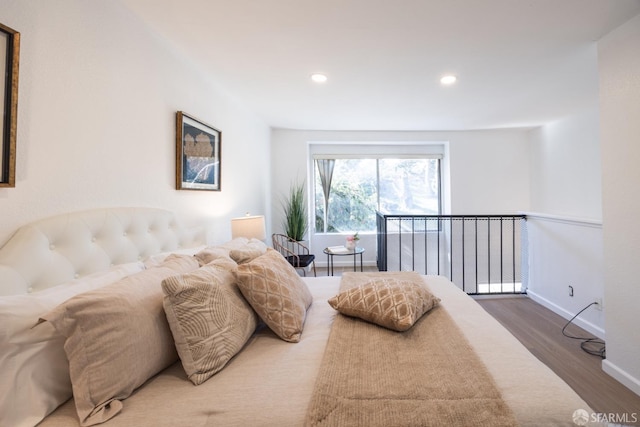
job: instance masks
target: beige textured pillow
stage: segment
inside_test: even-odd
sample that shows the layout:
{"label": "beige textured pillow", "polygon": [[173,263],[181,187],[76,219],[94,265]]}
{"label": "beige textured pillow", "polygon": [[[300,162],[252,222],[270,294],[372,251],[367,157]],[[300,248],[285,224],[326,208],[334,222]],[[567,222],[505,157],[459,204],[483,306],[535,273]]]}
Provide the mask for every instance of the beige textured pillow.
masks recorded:
{"label": "beige textured pillow", "polygon": [[64,349],[64,338],[47,322],[34,327],[37,319],[73,296],[98,288],[109,285],[127,276],[145,270],[141,261],[133,263],[117,265],[107,271],[95,273],[63,284],[28,294],[0,297],[0,426],[32,426],[37,424],[57,407],[72,397],[72,387],[69,375],[69,365]]}
{"label": "beige textured pillow", "polygon": [[292,266],[276,251],[270,248],[264,254],[248,263],[240,264],[237,271],[238,285],[243,295],[267,326],[282,339],[289,342],[299,342],[301,337],[306,316],[306,312],[312,301],[311,293],[304,282]]}
{"label": "beige textured pillow", "polygon": [[228,259],[232,261],[229,255],[230,250],[220,247],[207,247],[202,250],[198,252],[194,255],[198,261],[201,267],[218,259],[223,258]]}
{"label": "beige textured pillow", "polygon": [[67,355],[75,403],[81,425],[88,426],[105,422],[119,413],[123,406],[122,401],[149,378],[177,360],[175,345],[162,306],[163,294],[160,283],[167,277],[197,269],[199,264],[193,256],[171,255],[160,265],[130,276],[110,285],[75,296],[41,318],[51,323],[58,332],[66,338],[64,346]]}
{"label": "beige textured pillow", "polygon": [[230,258],[236,262],[237,264],[241,264],[249,262],[258,257],[264,254],[264,252],[258,249],[246,248],[241,249],[235,249],[230,251],[229,254]]}
{"label": "beige textured pillow", "polygon": [[238,264],[235,261],[228,257],[223,257],[215,259],[215,260],[208,263],[205,265],[214,265],[218,267],[218,268],[222,268],[228,271],[233,272],[237,269]]}
{"label": "beige textured pillow", "polygon": [[406,331],[423,315],[439,303],[440,299],[431,294],[424,286],[414,282],[401,280],[394,278],[380,278],[359,286],[343,291],[328,301],[333,308],[346,315],[359,318],[396,331]]}
{"label": "beige textured pillow", "polygon": [[182,364],[190,380],[196,385],[201,384],[223,368],[232,357],[238,353],[255,330],[257,323],[257,317],[253,310],[243,297],[235,282],[235,276],[227,267],[224,260],[220,259],[192,272],[178,276],[169,277],[162,282],[162,288],[165,294],[164,307]]}

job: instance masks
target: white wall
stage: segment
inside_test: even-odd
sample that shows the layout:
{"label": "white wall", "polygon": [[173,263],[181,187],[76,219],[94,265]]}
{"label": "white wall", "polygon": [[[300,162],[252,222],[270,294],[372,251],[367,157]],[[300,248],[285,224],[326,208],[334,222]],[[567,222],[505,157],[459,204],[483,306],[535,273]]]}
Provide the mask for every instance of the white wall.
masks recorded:
{"label": "white wall", "polygon": [[[510,214],[529,209],[529,148],[526,130],[506,130],[451,132],[353,132],[308,131],[277,129],[272,131],[272,163],[273,205],[272,226],[274,231],[281,232],[282,213],[280,207],[280,200],[287,192],[293,179],[312,179],[308,174],[308,142],[315,141],[329,142],[333,141],[348,142],[399,142],[416,141],[448,143],[449,181],[451,192],[447,212],[455,214]],[[310,243],[313,253],[322,254],[323,247],[344,244],[344,239],[336,235],[333,241],[310,235]],[[363,235],[360,243],[366,250],[365,259],[368,264],[375,264],[375,235]],[[327,263],[321,255],[319,264]]]}
{"label": "white wall", "polygon": [[[597,107],[597,79],[594,75],[593,96],[593,106],[572,116],[530,131],[531,149],[531,210],[557,215],[598,220],[602,218],[601,177],[601,161],[599,131],[599,113]],[[593,65],[594,73],[598,65],[594,55]]]}
{"label": "white wall", "polygon": [[[597,61],[594,45],[593,69],[583,71],[593,75],[593,106],[571,116],[533,130],[529,134],[531,146],[531,208],[534,213],[529,213],[527,224],[529,247],[529,275],[528,296],[569,320],[590,303],[604,298],[601,179],[600,132],[597,104]],[[603,312],[592,306],[576,319],[576,323],[598,337],[605,337],[605,321]],[[573,287],[573,296],[569,296],[569,286]]]}
{"label": "white wall", "polygon": [[[209,222],[211,241],[221,241],[230,237],[229,218],[250,211],[255,214],[267,213],[270,208],[269,157],[270,128],[252,114],[244,110],[218,88],[187,59],[176,52],[117,1],[47,0],[12,1],[0,0],[1,22],[21,32],[16,189],[0,189],[0,245],[19,226],[36,219],[68,211],[114,206],[150,206],[173,210],[187,223]],[[222,192],[175,191],[175,112],[182,110],[209,123],[222,131]]]}
{"label": "white wall", "polygon": [[[577,313],[592,302],[603,300],[604,294],[602,240],[602,223],[598,221],[581,220],[565,217],[533,213],[527,213],[527,226],[529,262],[529,281],[527,290],[529,297],[567,319],[571,319]],[[574,323],[600,338],[605,338],[605,320],[603,311],[592,305],[575,319]],[[571,286],[573,295],[570,295],[569,286]]]}
{"label": "white wall", "polygon": [[640,15],[630,21],[613,31],[598,43],[599,66],[603,191],[603,206],[605,305],[607,358],[603,363],[604,370],[640,395],[640,311],[637,306],[640,302],[640,228],[637,223],[640,210],[640,119]]}

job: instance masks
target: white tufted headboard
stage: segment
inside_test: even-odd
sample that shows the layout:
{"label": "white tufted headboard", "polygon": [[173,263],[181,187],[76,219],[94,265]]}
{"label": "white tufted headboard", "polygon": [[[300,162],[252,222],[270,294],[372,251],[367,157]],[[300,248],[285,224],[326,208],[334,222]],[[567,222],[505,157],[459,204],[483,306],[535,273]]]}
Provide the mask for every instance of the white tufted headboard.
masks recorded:
{"label": "white tufted headboard", "polygon": [[114,265],[135,262],[156,254],[205,244],[204,229],[188,229],[180,226],[172,212],[160,209],[123,207],[75,212],[44,219],[21,227],[0,250],[0,295],[12,295],[28,293],[48,288],[93,273],[106,270]]}

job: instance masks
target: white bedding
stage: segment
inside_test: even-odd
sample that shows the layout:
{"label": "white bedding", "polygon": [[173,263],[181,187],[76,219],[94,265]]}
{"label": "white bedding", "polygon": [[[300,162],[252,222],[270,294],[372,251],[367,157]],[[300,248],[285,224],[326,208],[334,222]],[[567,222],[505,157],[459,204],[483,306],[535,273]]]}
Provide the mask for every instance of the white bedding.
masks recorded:
{"label": "white bedding", "polygon": [[[236,357],[220,372],[201,385],[195,386],[187,379],[181,365],[177,363],[152,379],[126,401],[122,412],[104,425],[111,426],[301,426],[311,394],[335,312],[325,301],[337,292],[340,279],[336,277],[304,278],[314,296],[314,302],[309,311],[301,341],[295,344],[282,341],[266,328],[259,331]],[[427,276],[426,280],[433,292],[442,299],[441,304],[450,312],[494,377],[505,399],[522,425],[573,425],[572,416],[576,409],[590,409],[564,382],[526,350],[516,339],[469,297],[443,277]],[[78,418],[71,400],[42,422],[43,427],[78,426]]]}
{"label": "white bedding", "polygon": [[[325,301],[335,293],[339,282],[337,278],[305,279],[315,298],[309,311],[300,343],[288,343],[280,339],[266,327],[259,330],[240,353],[220,372],[199,386],[194,386],[187,378],[179,362],[152,379],[124,402],[123,412],[103,425],[108,426],[246,426],[301,426],[329,332],[331,320],[335,312]],[[70,401],[42,422],[41,426],[79,426],[74,403]]]}
{"label": "white bedding", "polygon": [[494,378],[506,402],[512,409],[521,425],[535,426],[576,425],[573,421],[573,414],[578,408],[591,412],[589,406],[560,378],[534,356],[509,332],[470,297],[444,277],[438,276],[427,276],[427,282],[434,293],[442,299],[441,305],[448,310]]}

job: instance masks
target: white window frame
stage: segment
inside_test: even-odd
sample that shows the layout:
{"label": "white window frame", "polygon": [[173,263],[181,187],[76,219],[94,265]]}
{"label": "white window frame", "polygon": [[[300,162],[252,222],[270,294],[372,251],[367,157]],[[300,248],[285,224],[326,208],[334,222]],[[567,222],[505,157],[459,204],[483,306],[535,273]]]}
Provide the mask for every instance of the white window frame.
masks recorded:
{"label": "white window frame", "polygon": [[362,142],[314,141],[308,143],[308,174],[307,181],[309,185],[308,210],[310,217],[310,230],[315,236],[330,234],[339,235],[343,233],[331,233],[317,232],[315,228],[315,220],[311,221],[315,216],[315,194],[316,190],[315,177],[315,159],[341,159],[356,158],[360,159],[373,158],[435,158],[440,159],[440,194],[441,214],[449,213],[449,183],[448,152],[448,142],[440,141],[416,141],[388,142]]}

